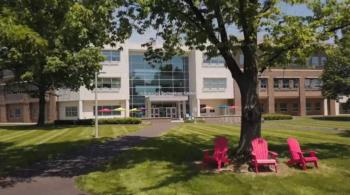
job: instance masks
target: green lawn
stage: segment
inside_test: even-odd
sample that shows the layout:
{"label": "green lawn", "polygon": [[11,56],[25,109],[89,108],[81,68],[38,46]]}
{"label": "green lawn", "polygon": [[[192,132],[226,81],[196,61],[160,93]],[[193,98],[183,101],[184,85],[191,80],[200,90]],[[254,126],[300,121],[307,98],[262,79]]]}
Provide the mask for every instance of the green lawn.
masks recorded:
{"label": "green lawn", "polygon": [[49,159],[67,151],[81,147],[94,141],[103,141],[109,138],[121,136],[131,132],[137,131],[143,125],[100,125],[100,139],[97,140],[93,139],[94,133],[94,127],[88,126],[48,126],[40,128],[33,126],[22,126],[0,127],[0,176],[5,176],[14,170],[18,167],[25,167],[39,160]]}
{"label": "green lawn", "polygon": [[[263,135],[269,142],[270,149],[279,152],[280,156],[279,165],[279,173],[264,173],[257,175],[251,172],[245,173],[223,172],[219,174],[202,170],[194,162],[201,160],[202,154],[201,149],[211,148],[213,138],[218,135],[223,135],[229,138],[232,147],[237,145],[239,137],[239,128],[235,126],[230,126],[206,124],[183,124],[161,137],[148,140],[141,145],[126,152],[118,157],[106,167],[105,171],[92,173],[78,178],[77,183],[78,187],[92,194],[188,194],[350,194],[350,150],[350,122],[323,121],[307,118],[299,118],[289,121],[268,121],[263,124]],[[290,136],[298,138],[303,147],[316,150],[320,159],[320,169],[309,168],[306,172],[295,168],[290,168],[285,165],[288,157],[286,139]]]}

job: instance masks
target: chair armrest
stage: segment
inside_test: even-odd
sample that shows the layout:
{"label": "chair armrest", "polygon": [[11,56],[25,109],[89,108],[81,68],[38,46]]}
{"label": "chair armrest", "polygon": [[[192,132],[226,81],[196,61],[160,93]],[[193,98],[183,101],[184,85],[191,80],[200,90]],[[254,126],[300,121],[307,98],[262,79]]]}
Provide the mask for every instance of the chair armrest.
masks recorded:
{"label": "chair armrest", "polygon": [[316,157],[316,153],[318,153],[316,151],[305,149],[307,150],[302,150],[302,151],[303,154],[307,153],[312,157]]}
{"label": "chair armrest", "polygon": [[271,158],[276,159],[278,155],[279,154],[273,151],[269,151],[269,153],[271,156]]}

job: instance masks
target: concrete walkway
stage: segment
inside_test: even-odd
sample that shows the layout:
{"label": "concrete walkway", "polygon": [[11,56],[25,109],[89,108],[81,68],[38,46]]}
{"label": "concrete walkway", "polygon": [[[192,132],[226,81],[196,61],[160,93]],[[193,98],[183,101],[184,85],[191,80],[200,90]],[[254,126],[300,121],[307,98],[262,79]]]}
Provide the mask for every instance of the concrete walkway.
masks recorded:
{"label": "concrete walkway", "polygon": [[58,159],[36,163],[32,168],[19,171],[11,177],[3,179],[0,179],[0,194],[3,195],[80,195],[87,194],[80,191],[75,187],[74,180],[76,176],[99,170],[103,170],[104,165],[120,153],[140,143],[148,138],[159,136],[162,133],[177,125],[177,123],[172,123],[167,120],[159,120],[157,121],[152,121],[151,125],[146,127],[139,131],[120,138],[114,139],[101,144],[96,143],[88,146],[82,149],[63,156]]}

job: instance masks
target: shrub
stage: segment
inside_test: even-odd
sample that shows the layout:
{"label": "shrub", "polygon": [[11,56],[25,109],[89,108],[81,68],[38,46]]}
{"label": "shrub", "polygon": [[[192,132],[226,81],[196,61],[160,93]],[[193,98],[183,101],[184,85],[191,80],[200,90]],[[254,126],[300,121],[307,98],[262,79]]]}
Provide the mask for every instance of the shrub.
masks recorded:
{"label": "shrub", "polygon": [[92,119],[79,119],[75,120],[55,120],[54,123],[56,125],[92,125],[94,124],[94,120]]}
{"label": "shrub", "polygon": [[289,120],[293,119],[293,116],[285,114],[263,114],[262,118],[265,120]]}
{"label": "shrub", "polygon": [[128,118],[109,118],[99,119],[99,124],[139,124],[143,121],[142,120],[138,118],[134,118],[130,117]]}
{"label": "shrub", "polygon": [[350,121],[350,116],[348,115],[344,115],[346,116],[326,116],[316,117],[312,117],[313,119],[322,120],[337,121]]}

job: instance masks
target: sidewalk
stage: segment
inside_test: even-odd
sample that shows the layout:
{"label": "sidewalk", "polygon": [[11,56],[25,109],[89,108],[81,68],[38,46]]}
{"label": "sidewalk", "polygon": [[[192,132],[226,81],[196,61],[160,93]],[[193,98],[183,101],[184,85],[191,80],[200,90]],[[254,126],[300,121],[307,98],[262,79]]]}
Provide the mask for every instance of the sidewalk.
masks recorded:
{"label": "sidewalk", "polygon": [[156,137],[176,126],[179,123],[172,123],[166,120],[161,120],[157,121],[152,121],[151,125],[144,128],[139,131],[120,138],[114,139],[101,144],[92,144],[87,147],[75,152],[63,156],[59,159],[49,161],[39,162],[29,169],[22,170],[20,171],[10,178],[0,180],[0,195],[20,195],[24,194],[29,195],[82,195],[86,193],[80,192],[75,186],[74,181],[74,177],[98,170],[103,170],[104,165],[107,163],[121,152],[126,152],[129,148],[134,146],[149,138]]}

